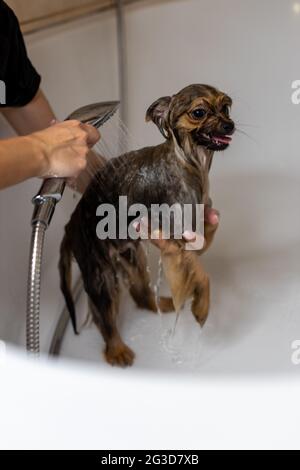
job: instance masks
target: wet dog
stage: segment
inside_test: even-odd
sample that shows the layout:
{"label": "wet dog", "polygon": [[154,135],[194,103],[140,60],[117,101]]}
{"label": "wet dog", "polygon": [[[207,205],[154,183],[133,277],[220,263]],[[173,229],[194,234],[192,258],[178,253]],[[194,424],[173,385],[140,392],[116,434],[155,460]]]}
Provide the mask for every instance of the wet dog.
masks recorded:
{"label": "wet dog", "polygon": [[211,203],[209,195],[209,173],[214,152],[224,150],[229,146],[235,126],[230,116],[232,101],[228,95],[208,85],[190,85],[171,97],[160,98],[151,105],[146,114],[146,120],[155,123],[165,139],[164,143],[127,153],[105,163],[103,167],[94,177],[77,206],[65,230],[59,265],[62,291],[68,307],[75,332],[76,328],[75,310],[71,294],[71,261],[74,256],[80,268],[93,319],[102,334],[106,344],[105,351],[106,360],[113,365],[130,366],[134,359],[134,352],[122,341],[117,327],[120,287],[119,275],[121,274],[127,283],[130,293],[138,307],[156,312],[159,306],[161,312],[179,311],[187,299],[192,298],[192,311],[197,321],[203,326],[209,311],[209,279],[199,262],[199,257],[212,243],[218,224],[211,224],[208,217],[204,229],[205,243],[203,249],[196,251],[186,251],[184,240],[164,240],[160,246],[165,275],[173,298],[160,298],[157,303],[150,285],[146,256],[139,240],[108,239],[100,241],[95,233],[99,218],[96,214],[97,207],[104,203],[118,207],[119,196],[127,196],[128,204],[141,203],[150,208],[152,204],[204,204],[208,212]]}

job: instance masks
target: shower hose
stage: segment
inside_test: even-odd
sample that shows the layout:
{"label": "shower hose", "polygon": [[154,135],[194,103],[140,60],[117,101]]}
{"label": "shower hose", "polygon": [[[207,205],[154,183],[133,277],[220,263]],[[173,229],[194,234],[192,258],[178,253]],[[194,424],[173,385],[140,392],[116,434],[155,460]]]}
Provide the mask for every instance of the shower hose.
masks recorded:
{"label": "shower hose", "polygon": [[26,347],[29,354],[33,356],[39,356],[40,350],[40,338],[39,323],[40,301],[41,279],[41,270],[44,241],[45,237],[45,233],[51,221],[55,208],[57,202],[61,199],[65,186],[65,181],[59,178],[57,179],[45,180],[38,194],[33,198],[34,210],[31,223],[32,229],[28,277],[27,298],[26,325]]}

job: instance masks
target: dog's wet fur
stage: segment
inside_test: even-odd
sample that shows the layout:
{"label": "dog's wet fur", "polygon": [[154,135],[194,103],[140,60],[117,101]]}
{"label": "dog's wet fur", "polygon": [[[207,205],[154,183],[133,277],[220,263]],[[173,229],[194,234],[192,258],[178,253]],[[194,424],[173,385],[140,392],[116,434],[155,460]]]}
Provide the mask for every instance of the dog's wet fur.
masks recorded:
{"label": "dog's wet fur", "polygon": [[[105,339],[105,358],[109,364],[123,366],[132,365],[135,354],[121,339],[117,326],[120,286],[119,275],[123,277],[137,306],[154,312],[158,310],[155,296],[150,286],[146,256],[139,240],[98,240],[95,229],[100,218],[95,215],[99,204],[108,203],[118,208],[119,196],[128,196],[128,204],[141,203],[150,208],[151,204],[201,204],[210,205],[208,175],[214,152],[227,149],[235,128],[229,113],[232,101],[226,94],[209,85],[190,85],[171,97],[160,98],[151,105],[146,114],[146,120],[155,122],[166,141],[159,145],[130,152],[106,162],[103,167],[94,177],[77,206],[65,230],[65,235],[61,245],[61,255],[59,265],[62,291],[68,307],[75,332],[77,332],[74,303],[71,294],[71,263],[73,255],[80,268],[93,320]],[[159,309],[164,312],[180,309],[188,298],[192,298],[192,312],[201,326],[205,323],[209,310],[209,279],[199,262],[198,255],[203,253],[211,244],[218,224],[212,225],[205,223],[205,245],[201,251],[186,251],[183,240],[166,240],[160,247],[165,275],[170,287],[172,298],[159,298]]]}

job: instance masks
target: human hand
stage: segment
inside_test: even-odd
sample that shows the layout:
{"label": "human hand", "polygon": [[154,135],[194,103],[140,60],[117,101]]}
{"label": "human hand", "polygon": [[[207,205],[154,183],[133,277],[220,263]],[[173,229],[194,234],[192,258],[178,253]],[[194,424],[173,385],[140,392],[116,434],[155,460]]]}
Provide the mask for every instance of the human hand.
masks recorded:
{"label": "human hand", "polygon": [[215,226],[215,225],[219,224],[220,215],[219,211],[208,206],[205,206],[204,213],[204,222],[211,225]]}
{"label": "human hand", "polygon": [[99,132],[94,127],[75,120],[71,120],[57,123],[46,129],[27,136],[39,149],[41,157],[41,170],[39,176],[44,178],[49,177],[65,177],[63,178],[77,177],[82,170],[86,167],[87,161],[87,156],[90,149],[99,140],[100,136]]}
{"label": "human hand", "polygon": [[[185,231],[182,236],[183,241],[187,243],[187,248],[190,250],[196,249],[197,251],[202,246],[204,246],[205,251],[211,243],[214,234],[218,227],[220,216],[219,211],[209,206],[205,206],[204,211],[204,236],[195,232],[191,231]],[[153,245],[157,246],[160,250],[171,249],[170,240],[164,239],[161,232],[160,232],[153,234],[154,233],[149,234],[149,238],[150,238]],[[135,226],[136,232],[140,234],[144,230],[148,231],[147,222],[142,219],[141,222],[136,224]]]}

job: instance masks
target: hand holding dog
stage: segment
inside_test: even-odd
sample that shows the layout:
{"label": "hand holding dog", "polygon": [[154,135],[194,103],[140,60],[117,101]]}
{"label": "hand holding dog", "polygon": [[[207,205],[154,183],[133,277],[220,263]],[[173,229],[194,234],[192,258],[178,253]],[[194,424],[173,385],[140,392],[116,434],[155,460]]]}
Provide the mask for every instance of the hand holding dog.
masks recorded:
{"label": "hand holding dog", "polygon": [[[204,213],[204,246],[200,253],[203,253],[210,245],[212,241],[210,239],[217,229],[219,224],[220,215],[219,211],[209,206],[205,206]],[[172,250],[172,243],[170,243],[170,240],[163,239],[160,234],[149,234],[152,243],[156,246],[163,251],[168,250]],[[199,241],[197,237],[201,236],[191,231],[185,231],[183,234],[183,240],[187,243],[192,244]],[[143,220],[141,220],[141,223],[136,225],[136,230],[139,234],[143,229]],[[177,246],[174,248],[177,249]],[[144,227],[146,227],[146,223]]]}

